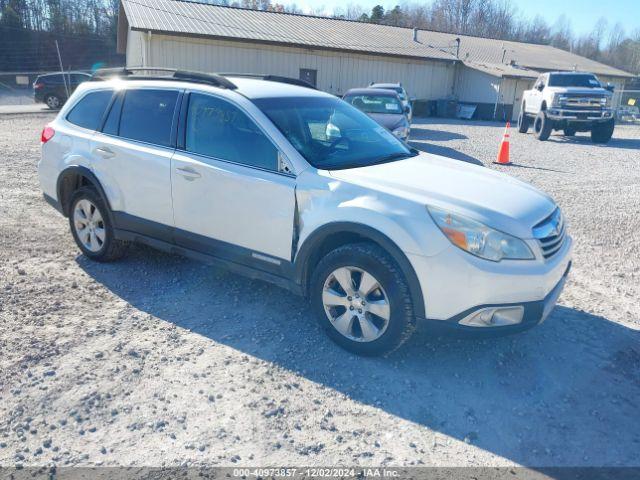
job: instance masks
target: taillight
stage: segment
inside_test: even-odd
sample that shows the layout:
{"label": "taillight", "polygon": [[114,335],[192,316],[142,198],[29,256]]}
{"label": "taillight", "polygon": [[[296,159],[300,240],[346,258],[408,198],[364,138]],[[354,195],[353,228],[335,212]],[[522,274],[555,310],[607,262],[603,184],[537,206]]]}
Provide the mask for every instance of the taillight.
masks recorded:
{"label": "taillight", "polygon": [[43,144],[48,142],[54,136],[55,132],[53,128],[49,126],[45,126],[41,134],[41,141]]}
{"label": "taillight", "polygon": [[33,86],[34,89],[36,90],[40,89],[44,87],[44,83],[34,83]]}

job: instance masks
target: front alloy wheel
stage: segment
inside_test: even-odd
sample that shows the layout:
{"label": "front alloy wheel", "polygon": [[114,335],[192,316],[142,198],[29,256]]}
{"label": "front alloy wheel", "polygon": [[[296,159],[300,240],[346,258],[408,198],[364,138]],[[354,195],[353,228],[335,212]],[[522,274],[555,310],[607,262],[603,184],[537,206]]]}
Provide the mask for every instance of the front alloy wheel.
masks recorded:
{"label": "front alloy wheel", "polygon": [[325,313],[333,326],[338,332],[350,340],[358,342],[373,342],[382,336],[388,327],[391,311],[387,294],[374,276],[360,268],[349,266],[345,266],[334,270],[325,281],[322,296]]}
{"label": "front alloy wheel", "polygon": [[541,141],[546,141],[549,137],[552,131],[552,121],[547,116],[546,112],[543,110],[539,112],[534,121],[534,133],[536,138]]}
{"label": "front alloy wheel", "polygon": [[396,349],[411,336],[415,327],[415,318],[413,312],[413,301],[406,278],[396,262],[387,251],[377,245],[363,242],[343,245],[327,253],[314,268],[310,281],[309,292],[312,307],[321,326],[332,340],[345,349],[361,355],[379,355],[386,354]]}

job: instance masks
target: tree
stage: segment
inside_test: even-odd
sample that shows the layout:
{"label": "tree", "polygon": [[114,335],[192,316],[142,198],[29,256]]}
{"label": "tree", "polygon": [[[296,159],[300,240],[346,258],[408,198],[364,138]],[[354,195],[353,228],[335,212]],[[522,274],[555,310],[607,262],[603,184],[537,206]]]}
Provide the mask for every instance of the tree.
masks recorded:
{"label": "tree", "polygon": [[391,10],[386,12],[384,16],[384,23],[389,25],[398,26],[403,26],[403,17],[404,19],[403,13],[399,5],[397,5]]}
{"label": "tree", "polygon": [[383,6],[379,5],[375,5],[372,9],[369,19],[372,23],[381,23],[384,18],[384,10]]}
{"label": "tree", "polygon": [[566,50],[571,50],[573,39],[573,35],[570,22],[563,13],[556,21],[551,28],[551,39],[550,44],[555,47]]}

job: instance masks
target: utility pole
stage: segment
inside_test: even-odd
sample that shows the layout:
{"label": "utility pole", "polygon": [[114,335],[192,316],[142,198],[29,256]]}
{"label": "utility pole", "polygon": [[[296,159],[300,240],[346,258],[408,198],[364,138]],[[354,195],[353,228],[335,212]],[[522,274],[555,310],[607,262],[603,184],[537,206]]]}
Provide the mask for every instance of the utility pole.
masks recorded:
{"label": "utility pole", "polygon": [[63,81],[67,98],[69,98],[70,94],[69,93],[69,87],[67,86],[67,82],[65,76],[65,74],[61,57],[58,41],[56,39],[55,41],[58,59],[59,61],[60,70],[63,78]]}

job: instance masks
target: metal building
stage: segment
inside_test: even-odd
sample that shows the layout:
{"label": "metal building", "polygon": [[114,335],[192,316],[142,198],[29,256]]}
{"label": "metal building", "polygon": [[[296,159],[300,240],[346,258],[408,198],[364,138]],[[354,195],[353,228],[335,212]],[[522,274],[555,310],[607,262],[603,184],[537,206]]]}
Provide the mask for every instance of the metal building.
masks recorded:
{"label": "metal building", "polygon": [[504,41],[321,17],[251,10],[178,0],[122,0],[118,26],[118,51],[126,54],[127,66],[168,67],[213,72],[267,73],[300,78],[338,96],[350,88],[364,86],[372,82],[401,82],[411,96],[424,101],[452,98],[475,105],[477,118],[507,118],[517,116],[521,96],[541,71],[558,70],[589,70],[620,88],[631,74],[549,46]]}

